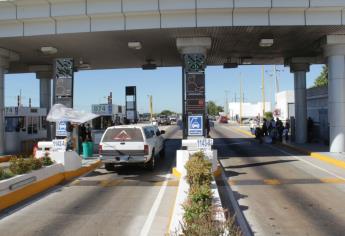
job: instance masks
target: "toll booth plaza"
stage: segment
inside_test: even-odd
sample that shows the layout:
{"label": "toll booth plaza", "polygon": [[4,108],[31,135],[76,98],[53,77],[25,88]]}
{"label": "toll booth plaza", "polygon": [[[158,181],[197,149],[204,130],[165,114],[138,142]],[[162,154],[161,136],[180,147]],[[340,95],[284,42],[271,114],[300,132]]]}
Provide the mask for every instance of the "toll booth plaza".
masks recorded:
{"label": "toll booth plaza", "polygon": [[[345,0],[303,0],[297,1],[275,0],[136,0],[50,0],[0,0],[0,235],[151,235],[311,235],[315,236],[344,235],[345,229],[345,118]],[[107,127],[115,125],[138,131],[139,140],[130,139],[130,133],[116,137],[110,135],[103,146],[97,145]],[[28,106],[14,102],[16,93],[22,89],[34,99]],[[106,169],[103,154],[112,162],[137,158],[144,163],[117,163]],[[160,124],[154,117],[168,118],[169,110],[178,117],[175,124]],[[140,123],[140,113],[150,113],[150,118]],[[207,109],[212,100],[217,107],[217,112]],[[106,99],[111,90],[114,94]],[[83,129],[83,138],[78,134]]]}

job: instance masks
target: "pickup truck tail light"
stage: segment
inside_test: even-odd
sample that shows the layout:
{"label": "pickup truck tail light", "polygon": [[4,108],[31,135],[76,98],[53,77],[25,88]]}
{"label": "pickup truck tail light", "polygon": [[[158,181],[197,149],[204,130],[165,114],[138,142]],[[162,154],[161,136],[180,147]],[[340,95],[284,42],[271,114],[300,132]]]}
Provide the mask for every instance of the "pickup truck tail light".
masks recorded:
{"label": "pickup truck tail light", "polygon": [[144,154],[147,155],[149,154],[149,146],[148,145],[144,145]]}
{"label": "pickup truck tail light", "polygon": [[98,148],[98,154],[101,155],[102,151],[102,145],[99,145]]}

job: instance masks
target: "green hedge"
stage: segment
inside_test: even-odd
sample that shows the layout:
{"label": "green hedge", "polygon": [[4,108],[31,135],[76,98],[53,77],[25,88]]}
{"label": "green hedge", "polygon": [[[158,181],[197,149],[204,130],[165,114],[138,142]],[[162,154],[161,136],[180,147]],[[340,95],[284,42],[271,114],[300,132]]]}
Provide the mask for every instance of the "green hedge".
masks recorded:
{"label": "green hedge", "polygon": [[29,172],[33,170],[37,170],[43,167],[44,166],[48,166],[53,164],[54,163],[49,156],[47,156],[38,159],[31,156],[27,158],[23,158],[22,156],[12,156],[10,160],[10,165],[8,169],[0,168],[0,180],[10,178],[16,175],[24,174]]}
{"label": "green hedge", "polygon": [[213,219],[213,215],[216,213],[212,206],[212,201],[213,195],[211,187],[211,182],[213,178],[212,173],[212,165],[210,161],[206,159],[203,152],[197,152],[191,156],[185,167],[187,171],[186,180],[190,187],[189,189],[188,198],[183,207],[185,211],[183,218],[184,222],[182,230],[183,235],[190,236],[214,236],[237,235],[242,235],[234,222],[234,218],[230,218],[225,222],[220,222]]}

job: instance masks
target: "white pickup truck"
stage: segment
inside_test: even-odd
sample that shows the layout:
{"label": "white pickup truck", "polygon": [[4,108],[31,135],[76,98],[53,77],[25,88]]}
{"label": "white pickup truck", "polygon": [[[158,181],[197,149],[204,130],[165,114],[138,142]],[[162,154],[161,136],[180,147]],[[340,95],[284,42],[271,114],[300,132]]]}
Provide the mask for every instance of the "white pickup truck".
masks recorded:
{"label": "white pickup truck", "polygon": [[164,139],[162,135],[166,131],[160,131],[157,126],[145,124],[136,124],[134,125],[115,126],[107,128],[102,137],[99,146],[99,153],[100,159],[105,165],[105,169],[109,171],[114,170],[115,165],[143,164],[147,168],[151,170],[155,169],[155,159],[157,155],[164,156]]}

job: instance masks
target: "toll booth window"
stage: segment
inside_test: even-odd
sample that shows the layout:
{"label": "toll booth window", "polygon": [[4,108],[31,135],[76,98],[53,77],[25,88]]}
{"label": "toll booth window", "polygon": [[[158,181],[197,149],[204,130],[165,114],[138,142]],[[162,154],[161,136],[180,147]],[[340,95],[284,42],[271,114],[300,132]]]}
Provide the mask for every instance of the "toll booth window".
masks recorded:
{"label": "toll booth window", "polygon": [[6,117],[5,120],[6,125],[5,130],[5,132],[19,132],[20,130],[19,121],[19,117]]}
{"label": "toll booth window", "polygon": [[92,125],[93,129],[97,130],[101,130],[101,117],[98,117],[92,120]]}
{"label": "toll booth window", "polygon": [[37,134],[38,130],[39,121],[39,117],[28,117],[28,134]]}
{"label": "toll booth window", "polygon": [[26,121],[25,117],[19,117],[19,121],[18,125],[20,130],[25,132],[26,130]]}
{"label": "toll booth window", "polygon": [[47,129],[48,125],[48,121],[47,121],[45,116],[42,116],[41,119],[41,125],[42,129]]}

